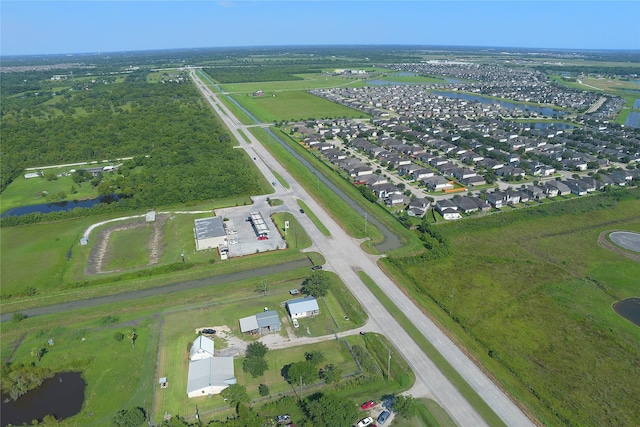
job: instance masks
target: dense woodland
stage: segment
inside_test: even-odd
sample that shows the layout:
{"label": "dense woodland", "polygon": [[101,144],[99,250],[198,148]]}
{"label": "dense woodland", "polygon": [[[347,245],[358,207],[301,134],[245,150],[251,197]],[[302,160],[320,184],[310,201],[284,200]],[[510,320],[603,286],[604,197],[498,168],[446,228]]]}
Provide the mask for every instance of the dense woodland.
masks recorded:
{"label": "dense woodland", "polygon": [[135,156],[134,160],[126,161],[115,175],[105,174],[102,185],[96,181],[79,184],[96,186],[99,194],[115,193],[128,199],[128,207],[149,207],[232,196],[257,194],[265,191],[260,188],[259,179],[243,151],[234,149],[231,139],[191,84],[151,84],[145,82],[146,72],[130,73],[120,84],[101,80],[67,82],[68,87],[55,94],[42,95],[40,103],[32,103],[26,107],[11,99],[3,107],[1,184],[3,189],[28,166],[48,165]]}

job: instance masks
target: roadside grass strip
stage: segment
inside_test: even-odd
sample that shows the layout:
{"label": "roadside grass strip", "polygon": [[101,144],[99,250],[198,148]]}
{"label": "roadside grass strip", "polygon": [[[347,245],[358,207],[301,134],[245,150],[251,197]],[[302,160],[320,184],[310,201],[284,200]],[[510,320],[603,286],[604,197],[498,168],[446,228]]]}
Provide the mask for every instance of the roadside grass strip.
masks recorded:
{"label": "roadside grass strip", "polygon": [[313,212],[309,208],[303,201],[298,199],[297,202],[299,206],[303,209],[305,213],[316,226],[324,236],[330,237],[331,235],[329,231]]}
{"label": "roadside grass strip", "polygon": [[490,426],[507,426],[502,420],[471,387],[449,363],[436,349],[429,341],[397,307],[368,275],[362,271],[358,271],[358,275],[368,288],[387,309],[414,341],[422,348],[425,353],[482,417]]}
{"label": "roadside grass strip", "polygon": [[276,178],[283,187],[287,189],[290,189],[290,186],[283,177],[274,170],[271,170],[271,171]]}

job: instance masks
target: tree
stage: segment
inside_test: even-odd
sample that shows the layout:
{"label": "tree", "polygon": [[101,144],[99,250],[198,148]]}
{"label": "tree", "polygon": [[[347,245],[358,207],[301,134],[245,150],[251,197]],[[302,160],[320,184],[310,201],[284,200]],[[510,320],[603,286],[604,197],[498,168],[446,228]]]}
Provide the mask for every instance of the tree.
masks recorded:
{"label": "tree", "polygon": [[41,360],[41,358],[44,353],[44,349],[39,347],[36,347],[32,349],[30,353],[33,357],[37,358],[38,362],[42,361]]}
{"label": "tree", "polygon": [[233,384],[226,388],[220,393],[223,398],[232,406],[236,406],[241,403],[249,403],[250,399],[245,386],[238,384]]}
{"label": "tree", "polygon": [[342,375],[343,371],[342,366],[330,364],[330,365],[325,366],[324,370],[321,372],[321,376],[325,381],[326,384],[334,383],[338,383],[342,379]]}
{"label": "tree", "polygon": [[319,399],[311,401],[306,404],[306,408],[313,425],[320,426],[328,426],[332,425],[337,426],[352,425],[354,420],[358,415],[358,411],[355,404],[351,400],[342,398],[333,394],[323,394]]}
{"label": "tree", "polygon": [[251,343],[247,346],[246,355],[246,357],[263,357],[267,354],[268,349],[266,345],[260,342],[256,341]]}
{"label": "tree", "polygon": [[266,370],[268,370],[268,364],[266,360],[262,357],[252,356],[254,357],[246,357],[243,362],[243,371],[251,374],[253,378],[259,377],[259,376],[263,375]]}
{"label": "tree", "polygon": [[307,352],[305,354],[305,360],[306,360],[310,362],[315,366],[319,366],[320,364],[326,360],[324,353],[318,350],[313,350],[315,351]]}
{"label": "tree", "polygon": [[268,396],[270,392],[268,385],[260,383],[258,389],[260,396]]}
{"label": "tree", "polygon": [[400,416],[406,419],[409,419],[417,415],[418,409],[417,403],[412,396],[397,395],[395,398],[392,406],[394,411]]}
{"label": "tree", "polygon": [[48,181],[53,181],[58,179],[58,176],[53,172],[47,172],[45,175],[45,179]]}
{"label": "tree", "polygon": [[135,342],[138,336],[136,331],[135,329],[131,329],[128,333],[127,336],[130,341],[131,341],[132,347],[135,347]]}
{"label": "tree", "polygon": [[141,408],[137,407],[130,409],[123,409],[115,413],[112,417],[112,426],[117,427],[137,427],[144,423],[146,419],[146,412]]}
{"label": "tree", "polygon": [[330,284],[329,282],[327,273],[323,271],[318,270],[311,273],[310,277],[306,279],[303,285],[303,291],[307,294],[316,297],[320,297],[325,296],[330,288]]}
{"label": "tree", "polygon": [[315,365],[310,362],[305,360],[305,361],[296,362],[289,365],[286,376],[287,381],[294,386],[300,384],[301,381],[304,384],[309,384],[313,382],[318,379],[318,371]]}

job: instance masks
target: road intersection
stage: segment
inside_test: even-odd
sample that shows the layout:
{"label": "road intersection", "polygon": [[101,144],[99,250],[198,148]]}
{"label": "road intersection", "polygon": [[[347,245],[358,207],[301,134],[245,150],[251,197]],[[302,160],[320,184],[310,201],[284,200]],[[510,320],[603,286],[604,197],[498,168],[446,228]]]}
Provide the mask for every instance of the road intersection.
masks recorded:
{"label": "road intersection", "polygon": [[[288,172],[235,117],[218,98],[216,94],[200,79],[195,70],[190,70],[190,75],[198,88],[240,144],[268,180],[275,183],[275,195],[283,200],[283,208],[294,214],[313,242],[312,250],[320,252],[327,259],[324,268],[337,274],[367,311],[371,322],[391,341],[399,353],[405,358],[416,374],[416,391],[422,390],[441,405],[459,426],[483,426],[487,423],[378,300],[358,276],[358,271],[364,271],[385,293],[391,300],[414,324],[417,329],[424,335],[503,421],[508,426],[531,426],[535,425],[513,401],[476,366],[474,362],[441,331],[398,287],[376,264],[377,257],[365,253],[360,247],[361,241],[351,237],[335,222],[333,218]],[[298,199],[303,200],[330,232],[330,237],[324,236],[306,215],[299,213]],[[291,187],[287,189],[281,186],[272,171],[283,177]]]}

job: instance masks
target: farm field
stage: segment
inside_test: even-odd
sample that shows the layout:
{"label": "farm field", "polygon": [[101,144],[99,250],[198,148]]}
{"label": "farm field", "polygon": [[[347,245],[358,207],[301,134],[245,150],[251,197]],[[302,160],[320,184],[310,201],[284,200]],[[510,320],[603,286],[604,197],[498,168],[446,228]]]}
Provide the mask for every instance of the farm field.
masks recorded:
{"label": "farm field", "polygon": [[[561,213],[533,216],[523,211],[440,226],[441,230],[450,241],[455,256],[435,261],[422,261],[419,257],[402,259],[389,267],[393,273],[405,279],[411,294],[424,305],[462,341],[517,399],[522,400],[545,425],[572,423],[598,426],[614,421],[617,425],[633,425],[640,416],[636,403],[640,398],[634,379],[640,373],[635,359],[640,350],[640,329],[614,313],[610,305],[621,298],[637,295],[637,279],[640,275],[640,264],[619,256],[600,247],[597,242],[600,232],[613,229],[640,231],[640,199],[631,197],[619,202],[577,200]],[[581,210],[580,203],[595,203],[589,209]]]}

